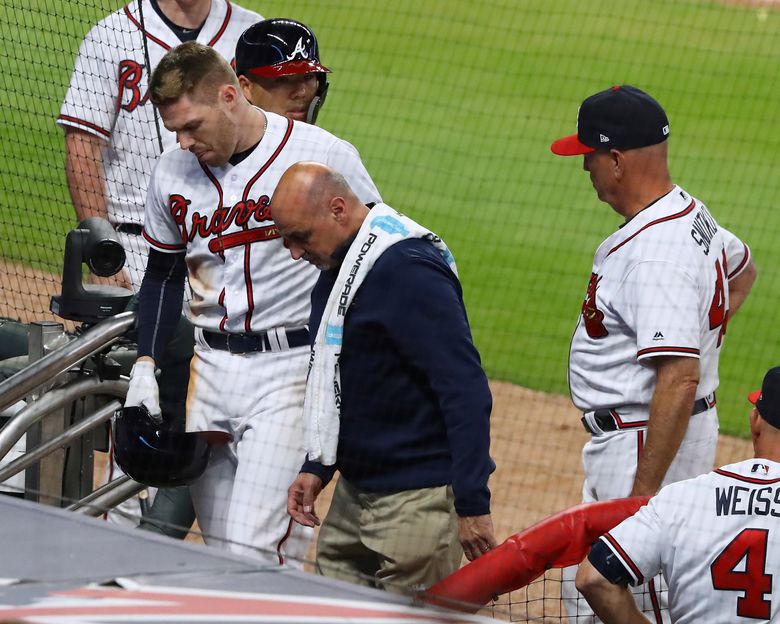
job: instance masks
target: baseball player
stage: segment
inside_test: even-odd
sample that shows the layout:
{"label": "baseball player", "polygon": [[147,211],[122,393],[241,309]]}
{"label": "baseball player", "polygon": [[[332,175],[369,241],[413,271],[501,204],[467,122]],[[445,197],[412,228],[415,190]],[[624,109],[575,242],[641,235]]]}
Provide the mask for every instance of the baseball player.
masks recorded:
{"label": "baseball player", "polygon": [[[652,495],[664,484],[706,473],[713,467],[718,429],[715,393],[718,383],[718,359],[729,319],[747,295],[756,276],[748,246],[718,224],[705,205],[671,181],[667,163],[667,141],[671,129],[665,112],[655,99],[633,86],[617,86],[585,99],[578,113],[578,133],[553,142],[551,149],[557,155],[581,155],[598,197],[625,218],[625,223],[599,246],[594,259],[586,294],[571,344],[568,377],[573,402],[583,414],[582,423],[592,437],[583,449],[584,502],[638,495]],[[586,614],[577,622],[593,622],[584,601],[577,607],[567,600],[570,616]],[[568,570],[565,579],[572,579],[574,570]]]}
{"label": "baseball player", "polygon": [[152,247],[139,299],[139,359],[133,369],[126,405],[155,405],[157,390],[153,364],[181,308],[185,274],[193,297],[186,310],[197,331],[188,398],[188,430],[220,429],[233,435],[233,444],[214,452],[204,476],[191,487],[198,520],[208,543],[275,562],[303,557],[310,534],[299,527],[293,528],[286,514],[286,488],[294,479],[300,463],[302,436],[301,416],[309,349],[308,321],[309,295],[318,274],[315,268],[292,262],[270,217],[269,200],[282,173],[293,163],[309,159],[329,165],[344,174],[364,202],[382,201],[355,148],[322,129],[252,107],[241,92],[238,79],[228,63],[208,47],[190,41],[167,53],[154,72],[149,91],[166,127],[176,134],[181,148],[164,152],[150,181],[143,235]]}
{"label": "baseball player", "polygon": [[[303,23],[287,18],[276,18],[262,21],[251,26],[239,37],[235,53],[235,68],[242,91],[249,102],[265,111],[279,114],[291,119],[315,123],[318,112],[324,101],[328,86],[326,75],[330,70],[321,65],[317,40],[313,32]],[[189,488],[168,489],[157,495],[151,508],[144,516],[139,526],[181,538],[185,537],[196,516],[189,495]]]}
{"label": "baseball player", "polygon": [[313,31],[301,22],[286,18],[267,19],[253,25],[242,34],[236,47],[235,68],[242,91],[250,102],[264,110],[274,112],[299,121],[315,123],[319,111],[324,103],[328,88],[327,74],[331,71],[320,63],[318,43]]}
{"label": "baseball player", "polygon": [[[120,285],[137,291],[140,287],[149,247],[140,235],[147,185],[155,162],[162,150],[175,144],[175,136],[164,128],[148,98],[147,88],[149,75],[165,52],[185,40],[197,40],[212,46],[227,59],[232,59],[238,37],[249,25],[263,17],[226,0],[194,0],[186,3],[175,0],[137,0],[106,17],[93,27],[82,42],[70,83],[57,123],[65,130],[67,182],[78,220],[93,216],[105,217],[114,225],[127,256],[126,268],[116,277]],[[172,421],[183,420],[183,404],[192,349],[192,327],[182,322],[169,350],[159,363],[164,380],[162,402]],[[135,499],[119,506],[120,513],[108,513],[111,522],[135,525],[142,509]],[[109,481],[121,472],[114,462],[109,462]]]}
{"label": "baseball player", "polygon": [[577,584],[603,622],[626,624],[646,622],[626,588],[662,572],[669,586],[669,608],[672,621],[681,624],[705,622],[714,624],[769,623],[780,618],[780,514],[780,366],[766,373],[761,389],[748,397],[755,406],[749,418],[756,458],[726,466],[699,477],[669,485],[634,515],[606,534],[594,545],[588,558],[578,570]]}
{"label": "baseball player", "polygon": [[175,144],[175,136],[164,128],[149,101],[147,89],[150,73],[166,52],[183,41],[194,40],[211,46],[227,59],[233,60],[237,39],[245,29],[263,17],[226,0],[136,0],[98,22],[86,36],[81,45],[70,84],[57,122],[65,131],[67,181],[78,219],[94,216],[106,217],[115,227],[127,254],[126,272],[122,284],[138,291],[143,275],[148,247],[141,236],[147,185],[159,153]]}

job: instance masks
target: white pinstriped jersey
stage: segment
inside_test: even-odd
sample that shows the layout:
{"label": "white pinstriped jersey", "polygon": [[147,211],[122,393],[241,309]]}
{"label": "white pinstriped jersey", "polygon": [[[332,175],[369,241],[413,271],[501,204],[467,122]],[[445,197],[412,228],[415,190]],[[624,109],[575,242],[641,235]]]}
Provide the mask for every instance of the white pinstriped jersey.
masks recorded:
{"label": "white pinstriped jersey", "polygon": [[739,274],[749,262],[749,249],[743,242],[717,224],[704,205],[676,185],[672,191],[639,213],[600,245],[595,255],[592,272],[580,317],[571,342],[569,364],[569,385],[574,404],[583,412],[606,408],[649,405],[655,386],[655,371],[646,361],[653,356],[666,355],[695,357],[700,359],[700,381],[696,395],[697,400],[712,393],[718,387],[718,358],[728,319],[729,294],[727,280]]}
{"label": "white pinstriped jersey", "polygon": [[262,331],[277,327],[302,327],[308,323],[310,293],[320,272],[307,262],[292,260],[270,215],[270,199],[282,174],[294,163],[305,160],[323,163],[342,174],[358,197],[366,203],[382,201],[354,146],[322,129],[302,122],[294,122],[273,113],[265,112],[268,122],[265,135],[253,152],[236,166],[210,167],[200,164],[192,153],[178,149],[168,150],[161,157],[150,182],[143,234],[151,247],[164,252],[185,252],[192,297],[188,314],[194,325],[208,330],[235,333]]}
{"label": "white pinstriped jersey", "polygon": [[[161,150],[157,138],[158,124],[164,150],[176,144],[175,136],[155,121],[155,113],[147,93],[150,71],[145,67],[144,42],[147,47],[153,70],[167,51],[181,43],[147,0],[142,5],[144,31],[141,27],[141,18],[138,2],[133,2],[103,19],[91,29],[82,42],[70,83],[57,123],[85,131],[106,140],[103,157],[108,216],[112,223],[142,223],[148,181]],[[197,41],[211,46],[229,61],[233,60],[237,41],[242,32],[263,17],[225,0],[212,0],[210,12],[197,37]]]}
{"label": "white pinstriped jersey", "polygon": [[643,508],[601,538],[628,571],[636,585],[662,571],[669,586],[669,607],[672,620],[678,624],[701,623],[715,624],[766,623],[780,619],[780,463],[757,458],[729,465],[699,477],[667,486]]}

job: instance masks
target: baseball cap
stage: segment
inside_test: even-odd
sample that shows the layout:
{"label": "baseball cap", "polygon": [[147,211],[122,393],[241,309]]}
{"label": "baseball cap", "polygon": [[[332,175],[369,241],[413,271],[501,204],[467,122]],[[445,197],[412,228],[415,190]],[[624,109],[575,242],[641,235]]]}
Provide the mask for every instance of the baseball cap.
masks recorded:
{"label": "baseball cap", "polygon": [[319,72],[330,73],[329,69],[320,64],[318,43],[313,31],[306,25],[296,20],[285,18],[273,18],[256,23],[243,32],[237,43],[235,54],[235,70],[237,75],[248,74],[268,78]]}
{"label": "baseball cap", "polygon": [[776,428],[780,429],[780,365],[769,370],[764,377],[761,389],[749,394],[748,399],[757,409],[763,419]]}
{"label": "baseball cap", "polygon": [[550,149],[555,154],[565,156],[586,154],[600,148],[627,150],[658,144],[666,140],[669,135],[669,123],[665,112],[659,103],[647,93],[631,85],[621,85],[599,92],[585,99],[579,109],[576,134],[565,137],[553,142]]}

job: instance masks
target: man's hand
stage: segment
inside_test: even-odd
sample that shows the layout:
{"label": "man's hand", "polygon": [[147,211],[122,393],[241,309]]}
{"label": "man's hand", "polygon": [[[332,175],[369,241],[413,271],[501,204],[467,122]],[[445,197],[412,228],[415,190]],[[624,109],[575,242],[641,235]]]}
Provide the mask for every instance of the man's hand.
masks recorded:
{"label": "man's hand", "polygon": [[159,422],[163,422],[159,400],[159,390],[155,375],[155,363],[152,358],[144,356],[137,360],[131,371],[128,392],[124,403],[125,407],[131,407],[143,405],[149,410],[151,416]]}
{"label": "man's hand", "polygon": [[459,539],[468,560],[472,561],[474,560],[497,545],[495,538],[491,514],[476,516],[459,517],[458,521],[459,527]]}
{"label": "man's hand", "polygon": [[319,476],[309,473],[299,473],[297,477],[288,490],[287,512],[298,523],[304,526],[311,527],[320,526],[320,520],[314,509],[314,504],[319,494],[323,488],[323,483]]}

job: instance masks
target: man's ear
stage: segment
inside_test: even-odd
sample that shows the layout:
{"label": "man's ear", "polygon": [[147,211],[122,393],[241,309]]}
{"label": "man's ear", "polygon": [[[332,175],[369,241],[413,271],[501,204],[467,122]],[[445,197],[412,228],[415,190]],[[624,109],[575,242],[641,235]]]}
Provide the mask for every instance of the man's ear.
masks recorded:
{"label": "man's ear", "polygon": [[624,152],[616,149],[610,149],[610,156],[613,174],[617,180],[618,179],[622,178],[625,168],[625,164],[626,158]]}
{"label": "man's ear", "polygon": [[218,99],[231,108],[235,106],[238,101],[242,97],[235,85],[231,84],[222,84],[218,90]]}
{"label": "man's ear", "polygon": [[336,196],[331,199],[329,206],[330,212],[337,222],[342,223],[346,218],[346,200],[340,196]]}
{"label": "man's ear", "polygon": [[240,89],[243,95],[247,100],[251,101],[251,82],[246,76],[242,74],[238,78]]}

